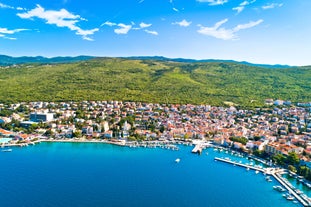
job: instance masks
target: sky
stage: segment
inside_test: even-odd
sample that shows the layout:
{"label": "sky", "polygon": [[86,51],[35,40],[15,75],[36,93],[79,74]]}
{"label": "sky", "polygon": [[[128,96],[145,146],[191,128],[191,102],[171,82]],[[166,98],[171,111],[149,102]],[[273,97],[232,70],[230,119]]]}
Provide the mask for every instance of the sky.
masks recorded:
{"label": "sky", "polygon": [[107,57],[148,56],[164,56],[170,58],[216,59],[243,61],[260,64],[311,65],[311,4],[311,0],[109,0],[26,0],[0,0],[0,54],[14,56],[43,56],[47,57],[89,55]]}

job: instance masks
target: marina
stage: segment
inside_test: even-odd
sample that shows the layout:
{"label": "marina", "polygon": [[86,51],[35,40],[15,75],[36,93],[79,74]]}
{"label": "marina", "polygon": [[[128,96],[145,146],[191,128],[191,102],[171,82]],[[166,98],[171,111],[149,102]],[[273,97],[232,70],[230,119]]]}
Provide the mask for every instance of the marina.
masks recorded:
{"label": "marina", "polygon": [[[284,179],[284,178],[280,175],[284,173],[284,169],[272,168],[261,168],[244,164],[233,161],[229,160],[231,159],[222,158],[214,157],[215,161],[219,161],[223,162],[237,166],[243,167],[247,169],[251,169],[253,170],[260,171],[265,174],[273,176],[282,186],[274,186],[273,188],[281,192],[288,191],[288,195],[286,197],[287,200],[292,200],[297,199],[303,206],[308,207],[306,206],[311,206],[311,200],[306,195],[299,193],[297,193],[296,189],[285,180]],[[268,181],[270,180],[270,176],[266,176],[266,180]]]}

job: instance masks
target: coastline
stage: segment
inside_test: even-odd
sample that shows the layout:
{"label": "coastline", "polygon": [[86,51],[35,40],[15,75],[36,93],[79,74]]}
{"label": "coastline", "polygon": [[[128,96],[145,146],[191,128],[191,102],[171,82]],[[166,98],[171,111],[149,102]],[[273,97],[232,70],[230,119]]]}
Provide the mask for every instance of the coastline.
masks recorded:
{"label": "coastline", "polygon": [[[40,139],[35,141],[27,143],[25,146],[25,143],[17,144],[13,144],[1,145],[7,147],[14,147],[18,146],[20,147],[39,144],[39,143],[44,142],[49,143],[47,142],[58,143],[95,143],[110,144],[119,146],[124,147],[143,147],[147,148],[164,147],[170,149],[176,150],[173,144],[183,144],[189,146],[189,142],[179,141],[146,141],[142,142],[137,145],[137,142],[127,142],[124,140],[116,140],[112,141],[106,140],[102,140],[90,139],[92,140],[84,139]],[[233,162],[228,159],[218,158],[216,157],[213,159],[235,165],[260,171],[269,175],[273,176],[277,182],[286,188],[290,194],[294,196],[303,206],[311,206],[311,199],[308,197],[303,197],[306,195],[300,195],[295,192],[295,187],[290,185],[279,175],[280,171],[286,170],[284,169],[279,169],[274,167],[268,168],[255,168],[251,166],[245,166],[235,162]],[[229,149],[212,145],[208,146],[216,149],[220,149],[231,150]],[[264,164],[261,159],[256,161],[261,162]],[[201,146],[203,151],[206,147]],[[194,142],[191,142],[191,146],[193,146]],[[198,143],[195,148],[199,146]],[[247,156],[251,156],[248,153]]]}

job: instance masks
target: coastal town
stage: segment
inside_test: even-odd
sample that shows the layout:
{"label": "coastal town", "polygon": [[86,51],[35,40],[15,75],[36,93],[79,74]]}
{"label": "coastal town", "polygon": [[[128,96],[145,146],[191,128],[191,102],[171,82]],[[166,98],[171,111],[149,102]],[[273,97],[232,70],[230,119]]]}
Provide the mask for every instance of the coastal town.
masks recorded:
{"label": "coastal town", "polygon": [[[213,146],[217,149],[231,150],[245,154],[269,166],[287,166],[291,173],[301,175],[301,169],[297,166],[309,167],[311,155],[311,103],[301,103],[293,104],[287,101],[267,99],[265,108],[242,109],[237,106],[223,107],[215,107],[208,105],[201,105],[159,104],[132,102],[112,101],[52,102],[37,102],[9,104],[0,104],[0,142],[3,152],[11,151],[11,146],[26,146],[40,142],[100,142],[124,146],[135,147],[139,146],[150,147],[164,146],[173,150],[178,150],[177,144],[187,144],[195,146],[192,152],[200,154],[205,147]],[[238,163],[227,158],[215,158],[215,161],[220,161],[266,173],[271,175],[293,194],[297,200],[305,206],[309,206],[311,202],[309,198],[300,195],[292,185],[286,183],[279,173],[284,172],[271,167],[274,172],[269,172],[269,168],[264,169]],[[311,187],[309,180],[310,173],[304,173],[305,181],[301,181],[306,185]],[[304,176],[299,176],[300,181]],[[179,158],[174,162],[180,162]],[[287,198],[292,198],[290,194]]]}
{"label": "coastal town", "polygon": [[200,105],[158,104],[115,101],[93,101],[71,102],[37,102],[10,104],[0,104],[0,136],[10,138],[8,142],[3,144],[20,144],[39,139],[83,139],[87,140],[102,139],[112,140],[116,142],[121,141],[184,140],[207,140],[219,145],[227,146],[247,152],[253,150],[263,151],[270,155],[277,154],[287,155],[291,152],[298,154],[301,160],[309,161],[311,156],[311,128],[310,103],[299,103],[295,106],[288,101],[274,100],[266,100],[267,107],[249,110],[236,107],[215,107],[207,105]]}
{"label": "coastal town", "polygon": [[248,152],[254,150],[263,151],[270,155],[279,154],[287,155],[291,152],[298,154],[301,160],[309,161],[311,156],[311,126],[310,103],[299,103],[295,106],[288,101],[274,100],[266,100],[267,107],[248,110],[235,107],[215,107],[207,105],[200,105],[158,104],[115,101],[93,101],[71,102],[37,102],[10,104],[0,104],[0,136],[10,138],[5,144],[23,144],[39,139],[83,139],[88,140],[105,139],[117,142],[123,141],[184,140],[206,140],[221,145]]}

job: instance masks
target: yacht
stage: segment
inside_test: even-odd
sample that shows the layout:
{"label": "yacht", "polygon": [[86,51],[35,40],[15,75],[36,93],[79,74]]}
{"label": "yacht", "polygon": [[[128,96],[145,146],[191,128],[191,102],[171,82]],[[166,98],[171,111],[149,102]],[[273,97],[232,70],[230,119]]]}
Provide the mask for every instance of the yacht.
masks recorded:
{"label": "yacht", "polygon": [[257,170],[254,172],[257,174],[260,172]]}
{"label": "yacht", "polygon": [[272,182],[272,178],[271,180],[270,176],[266,176],[266,178],[265,178],[268,182]]}
{"label": "yacht", "polygon": [[180,158],[178,158],[174,161],[177,163],[181,162],[180,161]]}
{"label": "yacht", "polygon": [[1,151],[3,152],[12,152],[12,149],[5,149],[3,150]]}
{"label": "yacht", "polygon": [[287,190],[285,189],[281,186],[277,185],[279,186],[273,186],[274,189],[280,192],[284,192]]}
{"label": "yacht", "polygon": [[285,198],[288,200],[292,200],[291,201],[295,199],[295,197],[291,195],[289,195]]}

